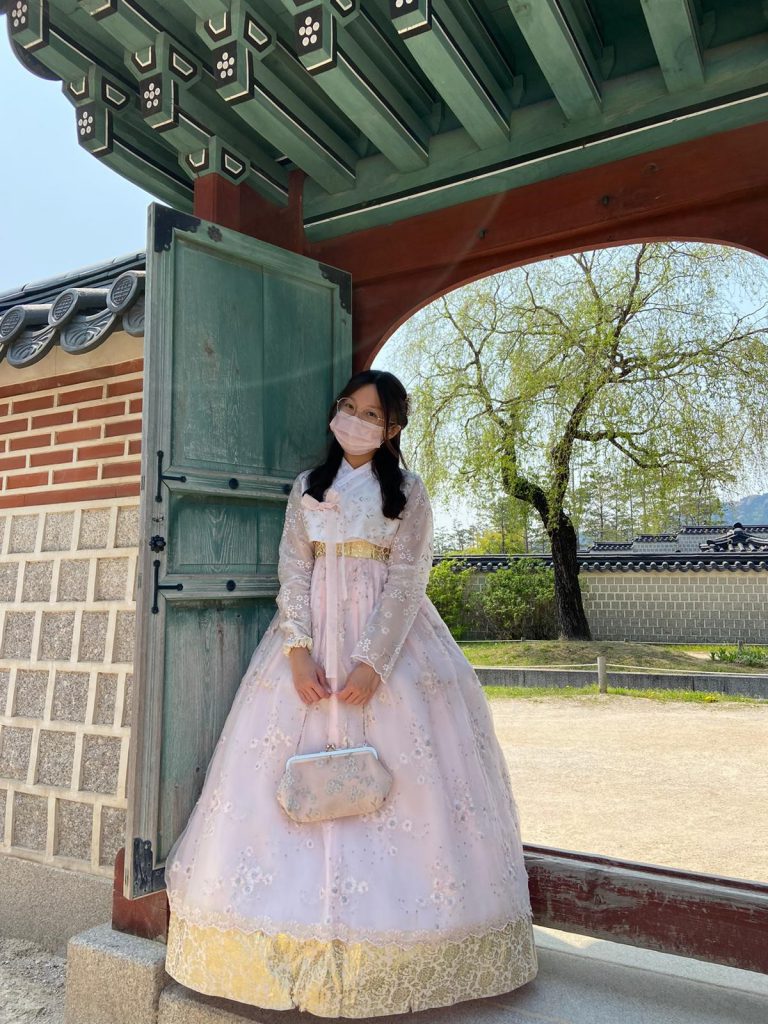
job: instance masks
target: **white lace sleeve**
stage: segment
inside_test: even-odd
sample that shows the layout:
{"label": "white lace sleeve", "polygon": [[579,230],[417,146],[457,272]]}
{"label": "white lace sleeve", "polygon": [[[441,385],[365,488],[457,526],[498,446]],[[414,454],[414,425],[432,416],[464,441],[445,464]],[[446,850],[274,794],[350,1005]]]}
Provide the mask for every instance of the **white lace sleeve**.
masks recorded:
{"label": "white lace sleeve", "polygon": [[416,476],[402,513],[402,518],[392,541],[387,577],[380,596],[351,655],[352,659],[369,663],[385,682],[393,669],[425,594],[433,557],[433,514],[428,494],[421,477]]}
{"label": "white lace sleeve", "polygon": [[312,650],[311,610],[310,605],[310,585],[314,562],[314,552],[307,535],[301,503],[305,474],[301,473],[294,482],[288,499],[283,530],[279,547],[278,572],[280,588],[276,601],[279,612],[279,625],[284,637],[283,652],[286,656],[292,647],[302,646]]}

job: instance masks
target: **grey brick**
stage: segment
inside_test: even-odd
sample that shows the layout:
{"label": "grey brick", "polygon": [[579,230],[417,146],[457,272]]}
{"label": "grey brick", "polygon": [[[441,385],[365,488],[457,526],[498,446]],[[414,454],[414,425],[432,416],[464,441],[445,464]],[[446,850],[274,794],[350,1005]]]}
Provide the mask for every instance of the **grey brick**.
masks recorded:
{"label": "grey brick", "polygon": [[66,721],[85,722],[89,687],[89,674],[85,672],[75,672],[55,671],[54,690],[51,715],[52,719]]}
{"label": "grey brick", "polygon": [[29,728],[15,727],[4,725],[0,727],[0,777],[25,781],[27,777],[33,731]]}
{"label": "grey brick", "polygon": [[125,727],[131,725],[132,719],[133,683],[133,674],[126,674],[123,710],[123,715],[121,725]]}
{"label": "grey brick", "polygon": [[56,839],[54,845],[54,854],[89,861],[91,856],[93,817],[93,806],[89,803],[60,799],[56,800]]}
{"label": "grey brick", "polygon": [[86,549],[102,549],[107,547],[110,516],[110,511],[107,507],[102,509],[87,509],[82,512],[81,523],[77,547],[81,550]]}
{"label": "grey brick", "polygon": [[106,637],[108,624],[108,612],[83,612],[79,650],[79,660],[86,662],[103,662],[105,658]]}
{"label": "grey brick", "polygon": [[118,663],[132,664],[134,655],[134,637],[135,611],[118,611],[117,616],[112,661]]}
{"label": "grey brick", "polygon": [[102,806],[101,817],[99,865],[113,865],[120,848],[125,845],[125,835],[126,813],[124,809],[106,806]]}
{"label": "grey brick", "polygon": [[85,601],[87,597],[87,592],[89,569],[89,559],[66,559],[61,562],[59,570],[59,577],[57,597],[58,601]]}
{"label": "grey brick", "polygon": [[27,562],[24,569],[24,577],[22,591],[22,602],[46,602],[50,601],[53,564],[51,560],[35,562]]}
{"label": "grey brick", "polygon": [[0,602],[7,602],[11,603],[15,601],[17,581],[19,572],[19,563],[15,562],[0,563]]}
{"label": "grey brick", "polygon": [[75,737],[74,733],[42,729],[40,736],[35,781],[42,784],[69,788],[71,784],[74,759]]}
{"label": "grey brick", "polygon": [[9,553],[26,553],[34,551],[38,526],[38,517],[36,513],[31,515],[16,515],[11,517],[11,522],[9,542]]}
{"label": "grey brick", "polygon": [[69,660],[71,656],[75,615],[74,612],[43,612],[40,640],[40,660]]}
{"label": "grey brick", "polygon": [[46,846],[47,833],[48,801],[46,797],[17,792],[14,799],[13,816],[12,845],[18,846],[44,852]]}
{"label": "grey brick", "polygon": [[124,601],[126,596],[128,577],[128,558],[100,558],[97,562],[96,584],[95,591],[95,601]]}
{"label": "grey brick", "polygon": [[74,511],[64,512],[47,512],[45,521],[42,546],[43,551],[65,551],[71,549],[74,523]]}
{"label": "grey brick", "polygon": [[35,618],[35,612],[14,612],[8,611],[5,617],[5,626],[2,651],[2,657],[9,659],[31,660],[32,652],[32,640]]}
{"label": "grey brick", "polygon": [[139,541],[139,506],[125,506],[118,508],[115,547],[138,547]]}
{"label": "grey brick", "polygon": [[49,674],[46,670],[24,670],[18,669],[17,674],[15,692],[15,705],[13,711],[14,716],[34,718],[42,718],[44,713]]}
{"label": "grey brick", "polygon": [[121,746],[121,740],[117,738],[93,735],[85,735],[84,740],[81,790],[92,791],[112,794],[116,793],[118,777]]}
{"label": "grey brick", "polygon": [[117,676],[110,673],[98,673],[97,680],[96,697],[93,718],[94,724],[112,725],[114,720],[115,704],[117,689]]}

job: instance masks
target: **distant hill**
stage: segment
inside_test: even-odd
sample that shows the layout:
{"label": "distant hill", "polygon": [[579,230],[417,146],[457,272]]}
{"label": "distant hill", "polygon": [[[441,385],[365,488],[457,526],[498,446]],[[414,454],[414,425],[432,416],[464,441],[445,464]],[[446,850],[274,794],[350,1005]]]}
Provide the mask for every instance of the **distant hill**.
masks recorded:
{"label": "distant hill", "polygon": [[738,521],[743,524],[758,525],[768,524],[768,494],[763,494],[746,496],[734,504],[725,507],[725,518],[728,525]]}

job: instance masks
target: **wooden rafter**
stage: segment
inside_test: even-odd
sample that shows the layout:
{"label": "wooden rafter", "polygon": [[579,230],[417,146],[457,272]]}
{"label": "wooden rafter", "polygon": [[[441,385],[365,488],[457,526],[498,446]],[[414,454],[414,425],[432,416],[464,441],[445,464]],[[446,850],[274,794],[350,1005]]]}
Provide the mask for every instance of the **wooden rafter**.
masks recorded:
{"label": "wooden rafter", "polygon": [[[398,33],[427,76],[477,145],[482,148],[503,142],[509,135],[510,102],[501,85],[496,79],[469,35],[446,0],[426,0],[416,0],[411,4],[393,8],[392,19]],[[482,35],[487,48],[493,44],[481,22],[475,19],[476,32]],[[470,17],[474,9],[464,0],[466,12]]]}
{"label": "wooden rafter", "polygon": [[596,70],[596,60],[590,52],[584,31],[574,14],[567,18],[568,7],[557,0],[509,0],[509,6],[535,58],[566,117],[576,120],[597,116],[600,112],[601,100]]}
{"label": "wooden rafter", "polygon": [[691,0],[641,0],[643,10],[665,82],[670,92],[695,87],[704,82],[704,70],[696,17]]}

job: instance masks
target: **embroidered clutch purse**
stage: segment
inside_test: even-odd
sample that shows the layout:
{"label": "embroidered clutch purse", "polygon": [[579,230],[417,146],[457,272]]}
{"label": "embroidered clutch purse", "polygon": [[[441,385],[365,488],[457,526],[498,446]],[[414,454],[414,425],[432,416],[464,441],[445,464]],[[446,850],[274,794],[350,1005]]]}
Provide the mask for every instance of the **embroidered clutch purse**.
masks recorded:
{"label": "embroidered clutch purse", "polygon": [[375,748],[365,743],[355,747],[337,748],[329,743],[325,751],[293,755],[287,759],[285,769],[277,788],[276,796],[285,813],[296,822],[305,823],[367,813],[375,810],[382,805],[392,785],[392,774],[381,761]]}

